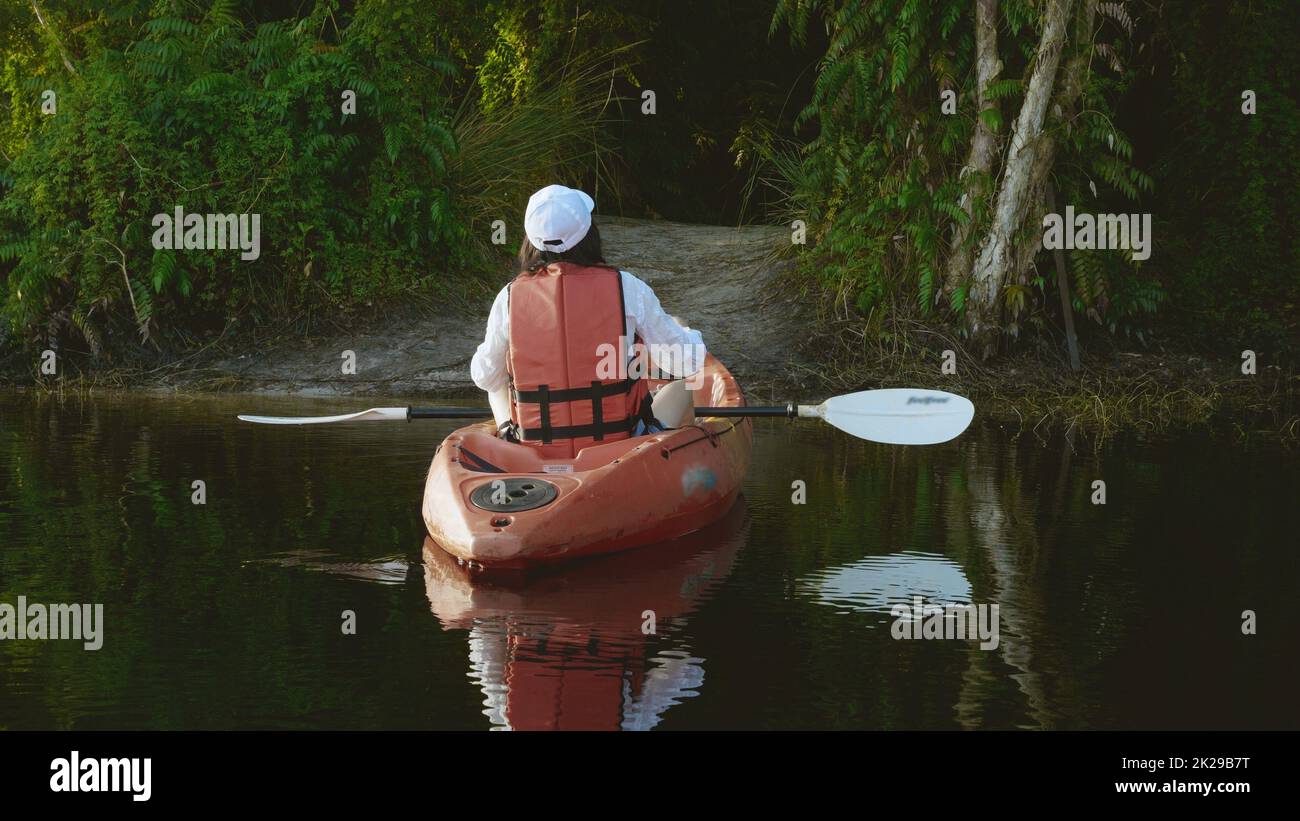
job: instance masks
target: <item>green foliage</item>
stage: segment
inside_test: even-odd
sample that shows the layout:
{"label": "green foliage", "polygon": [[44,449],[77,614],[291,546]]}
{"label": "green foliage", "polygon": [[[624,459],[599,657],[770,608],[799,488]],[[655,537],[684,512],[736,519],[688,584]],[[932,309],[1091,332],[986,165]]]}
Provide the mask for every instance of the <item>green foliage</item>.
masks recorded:
{"label": "green foliage", "polygon": [[1067,252],[1073,283],[1072,293],[1074,309],[1108,329],[1110,333],[1120,333],[1145,341],[1147,324],[1166,298],[1160,282],[1142,271],[1141,264],[1132,261],[1130,252],[1073,249]]}
{"label": "green foliage", "polygon": [[927,313],[936,303],[949,228],[967,217],[955,171],[965,153],[974,126],[970,118],[942,116],[939,107],[939,90],[969,73],[973,56],[973,40],[965,3],[955,0],[930,3],[903,0],[869,3],[791,0],[778,3],[772,28],[789,21],[794,38],[803,38],[814,13],[829,22],[830,40],[808,103],[798,117],[799,124],[816,124],[818,131],[803,149],[800,172],[786,185],[789,211],[807,220],[815,241],[802,262],[830,288],[849,293],[852,303],[868,314],[885,300],[900,296]]}
{"label": "green foliage", "polygon": [[[1055,178],[1059,186],[1059,207],[1071,202],[1079,212],[1123,214],[1149,210],[1154,187],[1153,179],[1133,164],[1134,150],[1127,132],[1118,125],[1117,102],[1133,85],[1138,68],[1128,63],[1127,52],[1133,50],[1125,38],[1132,26],[1122,3],[1099,3],[1099,32],[1096,38],[1093,70],[1085,75],[1076,114],[1052,124],[1058,147]],[[1075,308],[1111,334],[1119,334],[1146,342],[1152,320],[1165,299],[1164,287],[1153,271],[1134,261],[1129,250],[1075,250],[1067,253]]]}
{"label": "green foliage", "polygon": [[[788,22],[797,41],[820,15],[831,33],[809,103],[797,121],[817,130],[801,152],[801,167],[782,185],[790,213],[808,219],[815,241],[803,255],[804,268],[832,290],[868,313],[878,304],[915,305],[923,313],[932,311],[946,292],[946,307],[960,317],[966,306],[966,282],[939,282],[951,252],[949,241],[959,225],[968,225],[967,249],[975,247],[987,232],[997,178],[961,177],[977,118],[1003,142],[1016,114],[1039,35],[1039,4],[1018,0],[1000,4],[999,52],[1005,68],[986,93],[997,105],[975,115],[973,6],[960,0],[857,2],[846,0],[781,0],[773,17],[773,32]],[[1047,131],[1058,144],[1055,177],[1068,203],[1096,202],[1092,187],[1121,200],[1135,200],[1152,191],[1152,179],[1132,164],[1133,150],[1128,138],[1112,122],[1114,104],[1132,78],[1105,66],[1086,72],[1075,115],[1059,110],[1048,116]],[[1122,254],[1112,254],[1102,276],[1112,295],[1130,293],[1122,283],[1134,281],[1132,301],[1098,299],[1087,302],[1091,316],[1114,330],[1159,300],[1159,283],[1138,273]],[[1027,282],[1008,282],[1003,297],[1015,330],[1022,312],[1041,310]],[[1112,36],[1126,18],[1121,4],[1100,28],[1109,53],[1117,63],[1127,41]],[[957,117],[940,112],[940,90],[954,87],[962,101]],[[1090,270],[1083,272],[1085,291],[1093,285]],[[983,192],[968,205],[970,192]],[[1041,270],[1051,270],[1045,254]]]}
{"label": "green foliage", "polygon": [[[57,58],[13,57],[39,66],[58,93],[58,114],[31,121],[34,94],[15,81],[5,86],[12,161],[0,168],[0,288],[3,316],[18,339],[29,342],[70,334],[99,349],[101,341],[126,345],[132,325],[144,340],[179,332],[183,341],[270,319],[285,320],[317,304],[339,313],[446,289],[468,271],[487,269],[487,233],[468,242],[470,228],[488,219],[517,219],[517,214],[484,199],[485,169],[515,188],[565,174],[566,162],[592,161],[593,106],[588,99],[604,99],[590,84],[538,82],[537,98],[571,107],[546,122],[519,117],[513,102],[500,110],[500,130],[477,128],[468,108],[456,100],[461,70],[437,51],[457,38],[417,0],[363,0],[345,14],[336,0],[318,0],[300,17],[260,20],[251,4],[218,0],[203,5],[156,3],[141,17],[115,19],[93,14],[75,28],[103,47],[69,39],[78,56],[74,75]],[[152,244],[154,214],[172,214],[177,206],[189,214],[260,214],[260,258],[244,261],[237,251],[157,251]],[[345,91],[355,94],[356,114],[344,112]],[[56,18],[53,23],[67,31],[72,21]]]}

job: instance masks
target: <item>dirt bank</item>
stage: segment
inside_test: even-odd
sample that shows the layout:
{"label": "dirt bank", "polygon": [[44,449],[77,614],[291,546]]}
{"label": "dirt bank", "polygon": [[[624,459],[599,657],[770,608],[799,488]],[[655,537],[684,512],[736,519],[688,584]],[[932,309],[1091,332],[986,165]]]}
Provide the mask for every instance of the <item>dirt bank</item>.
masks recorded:
{"label": "dirt bank", "polygon": [[[988,364],[963,350],[960,338],[943,329],[900,317],[884,335],[865,337],[859,320],[824,317],[790,295],[795,289],[777,287],[784,265],[771,260],[788,235],[782,226],[729,227],[607,217],[599,219],[608,260],[652,283],[665,308],[702,332],[706,345],[736,373],[753,402],[818,399],[830,394],[869,388],[920,386],[949,390],[972,398],[984,414],[1033,431],[1082,429],[1104,436],[1125,429],[1159,430],[1220,420],[1242,432],[1263,432],[1300,445],[1300,415],[1296,400],[1300,374],[1267,351],[1257,376],[1243,376],[1238,358],[1203,354],[1162,342],[1135,351],[1108,337],[1096,339],[1084,351],[1082,371],[1070,371],[1062,345],[1046,336]],[[370,395],[412,401],[422,398],[479,401],[482,397],[469,379],[469,362],[481,338],[492,295],[507,277],[470,303],[425,310],[412,307],[354,327],[285,337],[261,348],[247,341],[184,355],[147,370],[90,371],[72,380],[75,385],[155,391],[222,391],[325,396]],[[958,353],[956,373],[943,374],[939,355],[948,348]],[[356,373],[343,374],[343,352],[355,353]],[[29,381],[31,371],[24,367],[18,382]]]}
{"label": "dirt bank", "polygon": [[[700,330],[709,349],[725,361],[754,397],[798,389],[808,372],[799,366],[808,364],[795,348],[806,333],[809,311],[769,286],[780,266],[767,261],[776,245],[788,236],[784,228],[765,226],[728,227],[606,217],[599,219],[607,260],[651,283],[666,309]],[[336,334],[286,341],[265,350],[226,355],[185,372],[153,379],[152,387],[196,390],[211,389],[327,395],[352,394],[422,395],[459,394],[474,389],[469,374],[469,361],[481,340],[490,299],[471,309],[375,324],[356,334]],[[356,374],[342,373],[343,351],[355,352]]]}

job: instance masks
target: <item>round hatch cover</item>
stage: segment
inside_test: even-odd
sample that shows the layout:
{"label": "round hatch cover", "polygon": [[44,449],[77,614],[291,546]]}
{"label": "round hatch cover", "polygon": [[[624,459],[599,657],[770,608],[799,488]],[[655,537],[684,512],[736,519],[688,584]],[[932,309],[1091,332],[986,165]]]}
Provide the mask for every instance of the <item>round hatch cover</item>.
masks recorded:
{"label": "round hatch cover", "polygon": [[480,509],[495,512],[517,512],[541,507],[553,501],[558,496],[558,489],[552,484],[544,480],[532,478],[504,478],[485,481],[472,491],[470,497],[471,502]]}

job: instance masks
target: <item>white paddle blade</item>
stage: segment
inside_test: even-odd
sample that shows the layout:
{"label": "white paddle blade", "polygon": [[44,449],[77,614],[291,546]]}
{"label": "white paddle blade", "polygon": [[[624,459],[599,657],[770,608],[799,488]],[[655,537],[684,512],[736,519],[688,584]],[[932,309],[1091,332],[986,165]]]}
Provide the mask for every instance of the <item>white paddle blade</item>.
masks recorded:
{"label": "white paddle blade", "polygon": [[974,405],[964,397],[941,391],[917,389],[883,389],[859,392],[833,397],[817,407],[817,414],[830,424],[852,435],[874,442],[904,445],[925,445],[946,442],[961,434],[973,419]]}
{"label": "white paddle blade", "polygon": [[280,417],[249,415],[239,415],[238,420],[263,424],[286,425],[321,424],[362,421],[405,421],[408,417],[408,409],[404,407],[397,408],[374,408],[359,413],[320,417]]}

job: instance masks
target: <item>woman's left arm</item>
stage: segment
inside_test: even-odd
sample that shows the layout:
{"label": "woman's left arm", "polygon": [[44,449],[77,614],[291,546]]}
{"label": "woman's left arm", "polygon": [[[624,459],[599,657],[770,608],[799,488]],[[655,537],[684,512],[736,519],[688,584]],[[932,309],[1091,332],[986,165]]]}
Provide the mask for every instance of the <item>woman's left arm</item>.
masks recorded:
{"label": "woman's left arm", "polygon": [[664,311],[657,296],[649,285],[631,274],[622,272],[625,306],[635,323],[635,329],[650,352],[653,364],[662,374],[680,378],[692,376],[703,367],[706,351],[700,331],[682,327],[674,318]]}
{"label": "woman's left arm", "polygon": [[500,291],[494,301],[489,316],[484,341],[478,347],[471,361],[471,377],[476,386],[490,393],[503,388],[507,382],[507,373],[506,368],[509,349],[509,331],[508,286]]}

